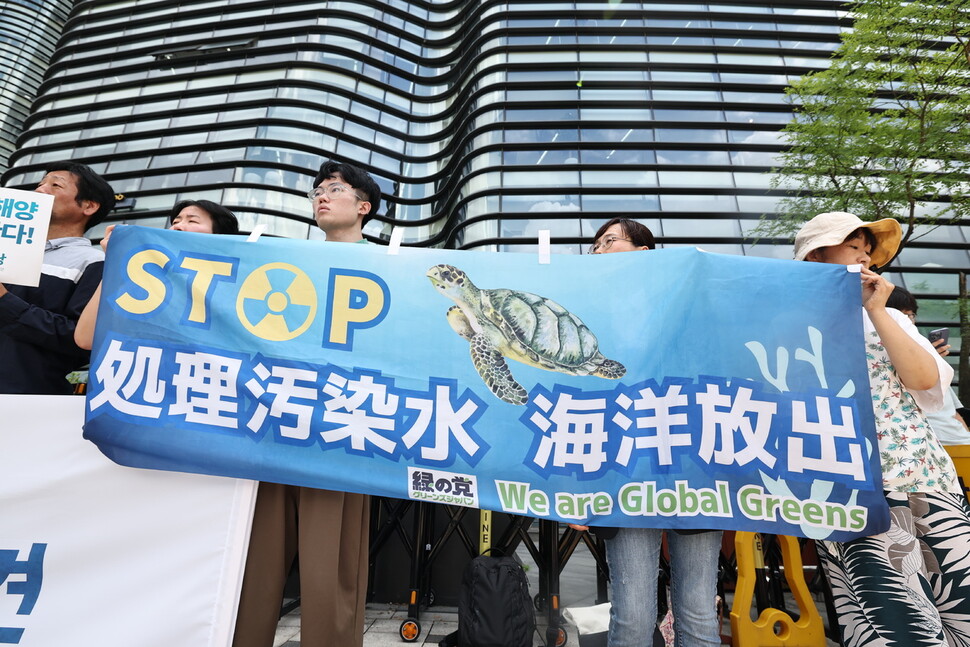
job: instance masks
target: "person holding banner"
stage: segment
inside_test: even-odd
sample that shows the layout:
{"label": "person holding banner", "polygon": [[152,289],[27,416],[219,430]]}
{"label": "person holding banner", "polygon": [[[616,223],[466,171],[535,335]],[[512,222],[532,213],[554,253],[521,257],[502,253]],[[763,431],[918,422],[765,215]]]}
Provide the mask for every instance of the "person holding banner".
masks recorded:
{"label": "person holding banner", "polygon": [[[594,532],[606,540],[606,556],[610,572],[612,602],[607,643],[609,647],[645,647],[652,644],[657,617],[657,590],[661,547],[664,530],[655,528],[593,528]],[[675,530],[666,532],[670,551],[671,592],[675,645],[716,647],[721,644],[716,607],[718,566],[722,531]],[[600,227],[589,250],[592,254],[650,250],[655,248],[653,233],[639,222],[625,218],[614,218]],[[576,530],[587,530],[586,526],[570,524]]]}
{"label": "person holding banner", "polygon": [[869,268],[886,266],[896,255],[901,239],[901,225],[892,218],[867,223],[850,213],[833,212],[816,215],[795,236],[794,259],[860,267],[866,356],[883,474],[883,487],[890,509],[890,527],[887,532],[846,542],[817,541],[820,557],[832,589],[844,646],[937,645],[970,646],[970,560],[967,548],[970,537],[970,508],[957,483],[955,467],[925,419],[924,411],[940,410],[953,372],[906,315],[885,305],[895,286]]}
{"label": "person holding banner", "polygon": [[[360,494],[262,482],[259,486],[234,638],[232,647],[272,647],[282,604],[284,586],[295,557],[299,556],[301,623],[301,647],[322,647],[327,646],[360,647],[363,643],[368,566],[370,497]],[[368,173],[350,164],[327,161],[320,167],[308,196],[312,202],[314,218],[330,242],[367,243],[362,234],[363,223],[378,210],[382,191]]]}
{"label": "person holding banner", "polygon": [[110,185],[88,166],[70,161],[48,164],[44,176],[34,191],[54,196],[41,277],[38,287],[30,287],[0,284],[0,364],[5,368],[0,375],[0,394],[71,394],[74,388],[66,378],[68,374],[83,367],[89,360],[89,353],[78,347],[74,340],[75,323],[101,281],[104,255],[83,235],[88,229],[102,222],[115,204],[114,192]]}
{"label": "person holding banner", "polygon": [[[173,230],[201,233],[230,234],[238,234],[239,230],[237,217],[228,209],[210,200],[183,200],[174,205],[168,218],[169,228]],[[102,286],[99,281],[94,294],[80,315],[74,334],[75,341],[79,347],[88,350],[92,348]],[[106,252],[108,242],[115,225],[108,225],[100,245]]]}

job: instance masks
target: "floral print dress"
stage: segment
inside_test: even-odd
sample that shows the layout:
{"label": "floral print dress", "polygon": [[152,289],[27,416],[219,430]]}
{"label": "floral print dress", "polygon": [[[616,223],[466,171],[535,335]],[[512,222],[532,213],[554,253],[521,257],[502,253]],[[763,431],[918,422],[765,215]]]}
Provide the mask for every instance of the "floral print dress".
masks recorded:
{"label": "floral print dress", "polygon": [[886,497],[890,508],[890,529],[884,533],[847,542],[817,542],[819,553],[832,590],[843,644],[847,647],[970,647],[970,519],[970,506],[960,489],[952,461],[925,420],[922,409],[940,409],[953,371],[904,315],[893,309],[888,310],[893,319],[936,358],[940,369],[940,381],[927,391],[912,391],[903,386],[868,316],[864,316],[866,352]]}

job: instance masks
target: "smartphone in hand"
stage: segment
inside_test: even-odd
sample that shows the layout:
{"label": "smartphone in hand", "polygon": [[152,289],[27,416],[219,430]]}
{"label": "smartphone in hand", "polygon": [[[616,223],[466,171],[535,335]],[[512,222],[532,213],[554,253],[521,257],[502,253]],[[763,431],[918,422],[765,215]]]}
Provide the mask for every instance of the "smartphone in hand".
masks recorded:
{"label": "smartphone in hand", "polygon": [[940,328],[932,330],[928,333],[928,338],[932,345],[933,344],[940,339],[944,339],[944,346],[948,343],[949,332],[949,328]]}

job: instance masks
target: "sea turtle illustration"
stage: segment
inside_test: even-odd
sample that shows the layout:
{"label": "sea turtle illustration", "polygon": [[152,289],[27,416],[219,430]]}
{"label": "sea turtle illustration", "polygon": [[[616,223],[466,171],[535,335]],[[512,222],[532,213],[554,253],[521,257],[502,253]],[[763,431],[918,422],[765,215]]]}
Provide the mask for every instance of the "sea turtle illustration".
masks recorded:
{"label": "sea turtle illustration", "polygon": [[507,289],[478,289],[463,271],[446,263],[430,267],[426,274],[437,290],[457,303],[447,311],[447,319],[452,328],[469,342],[472,361],[487,386],[500,400],[517,405],[524,405],[528,398],[527,391],[513,378],[505,357],[542,369],[573,375],[589,375],[618,380],[627,371],[621,363],[606,358],[599,352],[597,338],[579,318],[552,300],[538,295]]}

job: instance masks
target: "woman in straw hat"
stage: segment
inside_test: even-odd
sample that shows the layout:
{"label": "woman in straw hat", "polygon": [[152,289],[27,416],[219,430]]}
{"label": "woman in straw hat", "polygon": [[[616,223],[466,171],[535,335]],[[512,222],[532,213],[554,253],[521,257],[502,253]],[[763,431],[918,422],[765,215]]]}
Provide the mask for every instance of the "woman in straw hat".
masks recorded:
{"label": "woman in straw hat", "polygon": [[953,464],[927,423],[921,410],[934,411],[942,407],[953,370],[918,332],[908,317],[885,304],[895,286],[869,268],[885,266],[896,254],[901,238],[900,225],[891,218],[868,223],[847,212],[821,213],[803,226],[795,238],[795,259],[847,265],[861,265],[863,320],[869,373],[883,475],[883,486],[890,509],[890,527],[888,532],[847,542],[818,542],[819,553],[833,591],[843,642],[847,646],[970,646],[970,507],[960,489]]}

